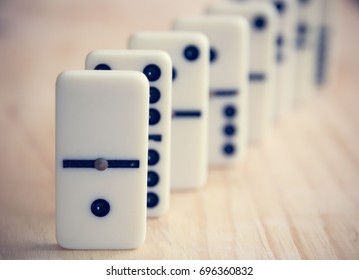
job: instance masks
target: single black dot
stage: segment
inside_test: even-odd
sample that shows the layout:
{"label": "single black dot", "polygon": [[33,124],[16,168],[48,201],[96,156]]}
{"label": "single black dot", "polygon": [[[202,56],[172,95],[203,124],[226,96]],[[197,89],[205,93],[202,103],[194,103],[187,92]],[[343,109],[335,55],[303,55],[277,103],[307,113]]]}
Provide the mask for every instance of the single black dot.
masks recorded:
{"label": "single black dot", "polygon": [[277,46],[279,47],[283,46],[284,42],[284,38],[280,33],[277,37],[276,42]]}
{"label": "single black dot", "polygon": [[107,169],[108,167],[108,162],[107,160],[102,158],[99,158],[95,160],[95,164],[94,164],[96,169],[100,171],[103,171]]}
{"label": "single black dot", "polygon": [[306,33],[307,33],[307,27],[305,23],[300,23],[297,28],[298,33],[302,35]]}
{"label": "single black dot", "polygon": [[282,1],[275,1],[274,4],[276,8],[279,13],[279,14],[283,14],[286,8],[286,3]]}
{"label": "single black dot", "polygon": [[225,144],[223,147],[223,151],[226,155],[230,155],[229,156],[234,154],[235,152],[235,147],[234,145],[229,143],[230,144]]}
{"label": "single black dot", "polygon": [[177,75],[177,71],[175,67],[173,67],[172,70],[172,80],[174,81],[176,79]]}
{"label": "single black dot", "polygon": [[155,165],[159,162],[160,156],[158,152],[152,149],[151,149],[149,150],[148,151],[148,165],[152,166]]}
{"label": "single black dot", "polygon": [[154,125],[158,123],[160,121],[161,117],[160,112],[158,110],[151,108],[149,111],[149,125]]}
{"label": "single black dot", "polygon": [[147,193],[147,207],[149,208],[153,208],[158,205],[159,201],[159,199],[158,195],[152,192],[148,192],[150,193]]}
{"label": "single black dot", "polygon": [[102,199],[98,199],[94,201],[93,201],[91,205],[91,211],[95,216],[99,217],[103,217],[107,215],[110,211],[110,205],[106,200]]}
{"label": "single black dot", "polygon": [[153,104],[159,101],[160,97],[160,93],[159,89],[158,89],[155,87],[150,87],[150,103]]}
{"label": "single black dot", "polygon": [[235,116],[237,112],[236,108],[232,105],[228,105],[224,108],[223,112],[226,117],[231,118]]}
{"label": "single black dot", "polygon": [[144,68],[143,73],[145,74],[149,81],[153,82],[159,79],[161,75],[161,71],[159,67],[157,65],[153,64],[149,64]]}
{"label": "single black dot", "polygon": [[229,124],[225,126],[223,130],[225,135],[230,136],[231,136],[235,135],[236,131],[236,129],[234,125],[230,124]]}
{"label": "single black dot", "polygon": [[199,56],[199,50],[196,46],[192,45],[190,45],[186,47],[184,51],[184,55],[187,60],[192,61],[196,60]]}
{"label": "single black dot", "polygon": [[253,24],[256,29],[261,30],[265,29],[265,28],[267,24],[267,20],[264,16],[260,15],[258,16],[256,16],[253,21]]}
{"label": "single black dot", "polygon": [[96,70],[111,70],[110,66],[109,66],[106,64],[99,64],[93,69]]}
{"label": "single black dot", "polygon": [[212,63],[216,61],[217,57],[217,53],[216,48],[215,50],[212,46],[210,49],[210,63]]}
{"label": "single black dot", "polygon": [[159,181],[159,177],[157,173],[153,171],[149,171],[147,177],[147,186],[149,187],[153,187],[157,185]]}

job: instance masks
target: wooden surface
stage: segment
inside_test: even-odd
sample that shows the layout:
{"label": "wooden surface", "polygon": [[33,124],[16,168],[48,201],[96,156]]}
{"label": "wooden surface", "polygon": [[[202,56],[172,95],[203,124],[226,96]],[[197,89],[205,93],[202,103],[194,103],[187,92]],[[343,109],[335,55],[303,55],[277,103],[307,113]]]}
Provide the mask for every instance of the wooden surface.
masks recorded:
{"label": "wooden surface", "polygon": [[202,190],[197,192],[172,193],[171,208],[166,216],[148,221],[148,231],[146,243],[140,249],[127,251],[76,251],[64,250],[57,245],[55,237],[54,172],[54,85],[57,74],[68,69],[82,69],[86,53],[97,48],[125,48],[128,35],[135,31],[146,30],[167,30],[174,18],[188,14],[199,14],[207,1],[170,1],[166,0],[144,1],[44,1],[29,1],[1,0],[0,5],[0,153],[0,259],[268,259],[359,259],[359,251],[359,65],[358,46],[359,6],[348,0],[337,1],[339,19],[336,23],[336,40],[342,44],[335,46],[333,80],[327,91],[301,105],[274,126],[271,134],[263,142],[251,146],[247,160],[243,164],[229,168],[210,169],[208,185]]}

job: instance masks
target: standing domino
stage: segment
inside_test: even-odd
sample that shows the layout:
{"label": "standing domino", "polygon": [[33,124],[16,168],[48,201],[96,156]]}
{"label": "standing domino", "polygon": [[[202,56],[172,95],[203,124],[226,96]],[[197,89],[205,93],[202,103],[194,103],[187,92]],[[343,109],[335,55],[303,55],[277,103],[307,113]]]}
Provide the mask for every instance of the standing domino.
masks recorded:
{"label": "standing domino", "polygon": [[87,56],[86,63],[86,69],[103,70],[136,70],[144,73],[150,82],[150,103],[149,140],[148,161],[149,169],[147,179],[148,192],[147,197],[147,215],[151,217],[156,217],[166,212],[169,208],[170,190],[170,154],[171,126],[172,74],[172,64],[169,55],[163,51],[147,50],[99,50],[91,53]]}
{"label": "standing domino", "polygon": [[299,103],[304,101],[314,93],[316,89],[316,59],[320,21],[320,0],[297,0],[298,17],[296,41],[297,54],[297,90],[295,102]]}
{"label": "standing domino", "polygon": [[275,96],[276,70],[274,59],[276,52],[275,45],[275,41],[277,33],[277,20],[274,9],[270,3],[259,2],[255,1],[253,2],[225,2],[209,6],[208,11],[211,14],[220,14],[239,15],[245,17],[249,22],[251,27],[250,34],[250,73],[249,77],[250,81],[249,92],[249,139],[256,141],[262,139],[265,135],[269,128],[272,120]]}
{"label": "standing domino", "polygon": [[335,10],[333,6],[336,1],[332,0],[316,0],[320,2],[320,22],[318,35],[318,39],[316,59],[316,83],[318,88],[323,88],[327,85],[328,79],[331,74],[329,64],[331,47],[331,43],[332,29],[331,21],[334,15],[334,10]]}
{"label": "standing domino", "polygon": [[144,242],[146,231],[146,197],[148,130],[148,112],[149,84],[145,75],[132,71],[67,71],[58,76],[56,87],[56,232],[59,245],[69,249],[127,249],[136,248]]}
{"label": "standing domino", "polygon": [[237,161],[245,156],[248,140],[247,126],[248,94],[248,83],[249,29],[247,21],[238,17],[210,16],[201,16],[197,17],[185,18],[176,21],[174,27],[175,30],[198,31],[206,35],[210,43],[210,94],[209,117],[210,121],[209,134],[209,160],[210,164],[229,164]]}
{"label": "standing domino", "polygon": [[246,0],[249,1],[270,2],[277,12],[278,22],[278,30],[275,41],[276,47],[276,54],[273,58],[277,66],[276,94],[273,106],[274,106],[273,115],[274,119],[280,118],[286,114],[292,108],[295,95],[295,63],[296,59],[295,52],[295,38],[297,17],[296,0]]}
{"label": "standing domino", "polygon": [[[295,89],[296,85],[295,80],[296,63],[295,48],[295,36],[297,17],[296,0],[271,0],[271,2],[277,11],[279,19],[279,28],[276,41],[277,51],[276,58],[278,69],[277,87],[278,93],[274,111],[275,115],[274,118],[279,118],[288,113],[293,106],[293,102],[295,97]],[[261,0],[266,1],[268,0]]]}
{"label": "standing domino", "polygon": [[207,179],[208,165],[207,155],[208,143],[208,101],[209,59],[209,44],[207,39],[203,34],[191,32],[143,32],[134,34],[129,41],[129,47],[132,49],[158,49],[166,51],[170,54],[172,60],[173,66],[172,76],[173,80],[173,111],[171,149],[171,189],[191,189],[203,186]]}

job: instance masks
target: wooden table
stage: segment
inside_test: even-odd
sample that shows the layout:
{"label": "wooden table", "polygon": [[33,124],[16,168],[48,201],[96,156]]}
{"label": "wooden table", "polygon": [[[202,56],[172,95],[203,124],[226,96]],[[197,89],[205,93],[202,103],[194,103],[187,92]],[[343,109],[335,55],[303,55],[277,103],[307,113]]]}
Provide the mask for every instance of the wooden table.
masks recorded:
{"label": "wooden table", "polygon": [[164,217],[148,220],[146,243],[140,249],[125,251],[78,251],[64,250],[57,245],[55,237],[54,172],[54,87],[56,76],[62,71],[70,69],[83,69],[85,55],[92,50],[106,48],[125,48],[128,36],[133,32],[143,30],[168,30],[173,19],[184,15],[201,13],[207,1],[172,1],[164,0],[142,1],[88,1],[39,0],[35,1],[3,0],[0,4],[0,139],[0,259],[251,259],[359,259],[359,253],[359,54],[359,16],[359,7],[352,0],[337,1],[339,19],[336,23],[336,39],[333,59],[334,75],[326,92],[308,100],[274,125],[271,133],[263,142],[251,145],[248,157],[242,164],[228,168],[210,168],[208,184],[201,191],[172,193],[171,209]]}

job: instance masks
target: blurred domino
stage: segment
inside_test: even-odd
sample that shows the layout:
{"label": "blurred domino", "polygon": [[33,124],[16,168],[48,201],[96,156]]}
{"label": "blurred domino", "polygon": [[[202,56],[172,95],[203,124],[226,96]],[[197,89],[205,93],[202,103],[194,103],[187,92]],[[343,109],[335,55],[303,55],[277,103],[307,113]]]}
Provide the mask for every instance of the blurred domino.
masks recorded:
{"label": "blurred domino", "polygon": [[[271,0],[271,2],[277,11],[279,19],[279,28],[276,42],[277,50],[276,59],[278,68],[277,83],[277,99],[275,102],[274,117],[279,118],[288,113],[293,106],[293,102],[295,97],[296,80],[295,79],[296,68],[295,43],[295,36],[297,17],[296,0]],[[264,1],[268,0],[261,0]]]}
{"label": "blurred domino", "polygon": [[330,59],[331,46],[332,26],[332,21],[335,17],[334,12],[334,0],[316,0],[321,2],[320,3],[319,27],[316,60],[316,81],[317,87],[322,88],[326,86],[328,82],[328,78],[331,74],[329,69]]}
{"label": "blurred domino", "polygon": [[146,227],[146,194],[148,134],[149,84],[146,77],[141,73],[130,71],[68,71],[59,75],[56,84],[56,233],[59,246],[70,249],[129,249],[138,247],[145,241]]}
{"label": "blurred domino", "polygon": [[277,18],[274,10],[271,4],[259,1],[245,1],[243,2],[223,2],[209,6],[208,13],[213,14],[223,14],[243,16],[249,21],[250,27],[250,73],[249,77],[250,81],[249,92],[249,139],[256,141],[262,139],[267,132],[273,119],[273,113],[275,97],[276,77],[275,55],[276,55],[275,41],[277,36]]}
{"label": "blurred domino", "polygon": [[297,89],[295,103],[299,103],[304,101],[316,91],[316,81],[317,77],[316,70],[318,44],[320,20],[320,0],[297,0],[298,18],[297,27],[296,44],[297,68],[296,72],[297,82]]}
{"label": "blurred domino", "polygon": [[88,55],[86,61],[86,69],[103,70],[136,70],[144,73],[148,79],[150,84],[150,108],[148,166],[147,185],[148,189],[147,200],[147,215],[151,217],[156,217],[166,212],[169,208],[170,190],[170,146],[171,134],[172,76],[172,65],[171,60],[168,54],[162,51],[138,50],[97,50]]}
{"label": "blurred domino", "polygon": [[200,187],[204,185],[207,179],[208,165],[207,155],[208,145],[208,112],[209,48],[209,44],[207,38],[203,35],[199,33],[185,32],[143,32],[134,34],[130,39],[129,44],[129,49],[157,49],[165,51],[169,53],[171,57],[173,65],[173,106],[172,134],[171,143],[171,189],[191,189]]}
{"label": "blurred domino", "polygon": [[208,37],[210,44],[210,90],[209,121],[210,125],[209,130],[209,160],[210,164],[228,164],[236,162],[245,155],[248,141],[248,121],[247,117],[248,103],[249,41],[249,29],[247,21],[238,17],[214,16],[198,16],[200,17],[181,18],[175,22],[174,29],[185,31],[196,31],[201,32]]}

